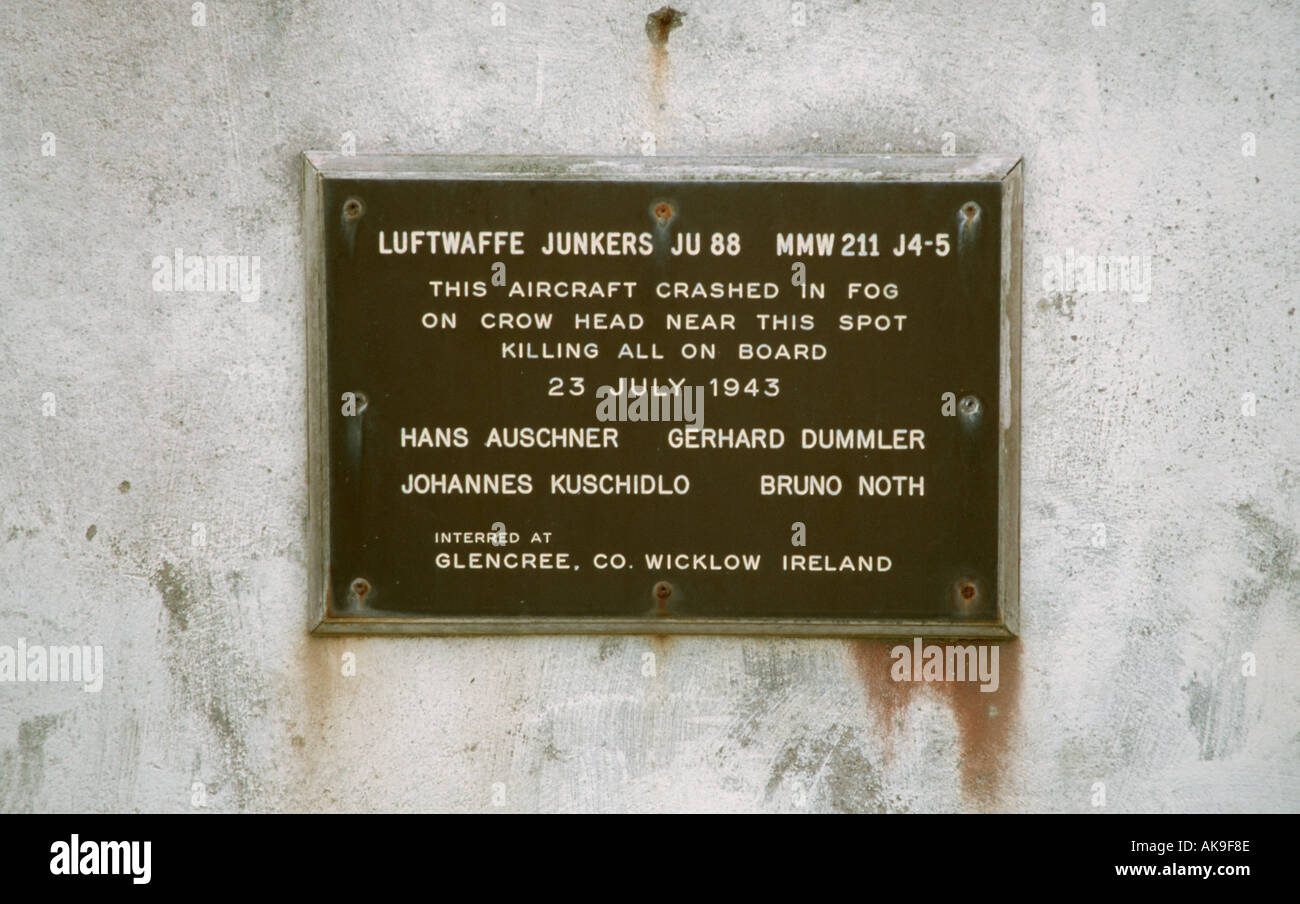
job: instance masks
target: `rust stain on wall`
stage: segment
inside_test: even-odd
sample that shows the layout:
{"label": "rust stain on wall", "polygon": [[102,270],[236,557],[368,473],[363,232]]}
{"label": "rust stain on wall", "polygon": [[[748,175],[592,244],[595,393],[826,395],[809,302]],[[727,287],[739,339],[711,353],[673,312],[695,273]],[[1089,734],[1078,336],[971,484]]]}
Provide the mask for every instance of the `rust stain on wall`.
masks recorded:
{"label": "rust stain on wall", "polygon": [[[902,727],[917,693],[935,693],[946,701],[957,724],[960,744],[959,767],[964,797],[984,810],[996,806],[1013,754],[1011,744],[1019,713],[1021,675],[1019,641],[998,643],[999,681],[997,691],[981,692],[979,681],[894,681],[890,673],[895,661],[889,651],[911,640],[875,640],[857,639],[849,641],[851,654],[866,694],[866,702],[884,729],[884,746],[886,757],[893,758],[895,736]],[[970,641],[933,639],[926,642],[940,645],[975,643]]]}
{"label": "rust stain on wall", "polygon": [[991,808],[997,803],[1013,752],[1011,748],[1012,735],[1019,713],[1019,697],[1021,678],[1018,641],[999,643],[999,686],[995,692],[983,692],[978,681],[949,681],[928,683],[928,687],[947,698],[958,726],[961,745],[961,772],[964,796],[983,808]]}
{"label": "rust stain on wall", "polygon": [[879,723],[885,729],[884,744],[886,757],[892,758],[894,741],[897,731],[901,728],[914,696],[916,685],[910,682],[894,682],[890,676],[891,659],[888,652],[899,642],[892,640],[853,639],[849,641],[851,653],[865,692],[867,706],[875,712]]}
{"label": "rust stain on wall", "polygon": [[650,81],[649,98],[651,121],[657,138],[660,130],[659,113],[665,104],[666,84],[669,72],[669,63],[667,44],[670,32],[681,25],[685,14],[669,6],[664,6],[647,16],[645,28],[650,44]]}
{"label": "rust stain on wall", "polygon": [[653,634],[648,637],[651,648],[656,660],[656,668],[655,675],[658,676],[659,669],[669,653],[672,645],[671,641],[672,635],[662,634]]}
{"label": "rust stain on wall", "polygon": [[648,39],[655,48],[665,48],[671,31],[682,24],[684,13],[669,6],[664,6],[648,15],[645,26]]}

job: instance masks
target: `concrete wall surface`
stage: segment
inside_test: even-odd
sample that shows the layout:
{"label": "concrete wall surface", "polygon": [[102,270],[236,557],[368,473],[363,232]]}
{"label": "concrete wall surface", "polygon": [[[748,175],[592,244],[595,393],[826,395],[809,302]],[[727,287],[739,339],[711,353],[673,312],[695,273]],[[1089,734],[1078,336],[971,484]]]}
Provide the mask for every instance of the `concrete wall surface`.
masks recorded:
{"label": "concrete wall surface", "polygon": [[[8,0],[0,6],[0,188],[11,214],[0,243],[0,645],[102,645],[103,689],[15,680],[0,682],[0,810],[909,811],[1240,811],[1300,809],[1300,319],[1297,312],[1300,110],[1300,7],[1291,2],[997,3],[982,0],[693,2],[659,49],[644,27],[657,2],[342,2]],[[1000,689],[891,682],[888,642],[705,637],[315,638],[306,634],[306,379],[300,152],[341,148],[349,132],[362,152],[640,155],[650,132],[658,155],[999,151],[1023,154],[1026,164],[1021,638],[1002,647]],[[151,260],[183,251],[260,258],[261,295],[154,291]],[[1150,267],[1149,294],[1049,285],[1043,273],[1068,255],[1134,256]]]}

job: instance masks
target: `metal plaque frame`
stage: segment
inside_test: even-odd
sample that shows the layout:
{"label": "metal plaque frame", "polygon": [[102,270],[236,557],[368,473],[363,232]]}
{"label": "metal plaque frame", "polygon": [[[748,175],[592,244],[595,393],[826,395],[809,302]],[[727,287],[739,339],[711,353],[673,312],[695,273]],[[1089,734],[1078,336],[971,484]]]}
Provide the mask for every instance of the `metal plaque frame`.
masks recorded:
{"label": "metal plaque frame", "polygon": [[[1008,638],[1019,631],[1020,413],[1023,161],[1015,155],[932,156],[911,155],[689,158],[659,157],[622,158],[517,156],[354,155],[311,150],[302,154],[304,251],[307,314],[308,554],[309,630],[318,634],[468,635],[501,634],[699,634],[890,637],[902,636]],[[996,619],[974,622],[888,618],[838,619],[683,617],[517,617],[369,616],[335,611],[330,602],[330,476],[327,381],[325,253],[327,220],[324,205],[326,182],[347,179],[386,180],[491,180],[664,181],[935,182],[999,183],[1001,187],[1000,244],[1000,302],[998,463]]]}

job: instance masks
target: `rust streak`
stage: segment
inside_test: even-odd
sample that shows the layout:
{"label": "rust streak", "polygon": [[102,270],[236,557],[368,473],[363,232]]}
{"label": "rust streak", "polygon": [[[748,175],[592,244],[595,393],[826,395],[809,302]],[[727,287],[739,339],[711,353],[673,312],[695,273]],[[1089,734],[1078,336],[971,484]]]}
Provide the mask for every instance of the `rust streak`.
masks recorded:
{"label": "rust streak", "polygon": [[654,611],[654,615],[658,617],[666,617],[670,614],[667,609],[668,601],[672,597],[674,588],[671,583],[664,581],[660,581],[654,585],[652,592],[655,606]]}
{"label": "rust streak", "polygon": [[999,687],[994,693],[981,692],[979,682],[935,682],[930,686],[947,698],[958,726],[962,750],[960,768],[964,793],[967,799],[982,809],[995,809],[1008,770],[1013,730],[1018,719],[1021,676],[1018,640],[999,644]]}
{"label": "rust streak", "polygon": [[[999,683],[996,692],[982,692],[978,681],[894,681],[891,676],[891,650],[900,644],[907,645],[911,639],[886,640],[856,639],[849,641],[852,658],[862,683],[867,705],[883,730],[885,759],[893,759],[895,739],[902,728],[918,692],[934,693],[947,702],[957,726],[960,746],[958,766],[964,798],[981,810],[996,809],[1012,755],[1012,739],[1018,722],[1021,680],[1019,641],[997,643],[999,658]],[[926,643],[939,645],[979,643],[972,641],[932,638]]]}
{"label": "rust streak", "polygon": [[876,713],[879,724],[884,728],[885,758],[892,758],[894,741],[911,706],[916,685],[910,682],[894,682],[889,675],[892,663],[889,652],[899,642],[894,640],[853,639],[849,641],[851,652],[866,695],[866,705]]}
{"label": "rust streak", "polygon": [[645,30],[650,43],[651,65],[649,97],[651,119],[654,133],[660,133],[659,113],[665,104],[665,86],[668,75],[668,62],[667,45],[669,33],[682,24],[683,13],[669,6],[665,6],[647,16]]}

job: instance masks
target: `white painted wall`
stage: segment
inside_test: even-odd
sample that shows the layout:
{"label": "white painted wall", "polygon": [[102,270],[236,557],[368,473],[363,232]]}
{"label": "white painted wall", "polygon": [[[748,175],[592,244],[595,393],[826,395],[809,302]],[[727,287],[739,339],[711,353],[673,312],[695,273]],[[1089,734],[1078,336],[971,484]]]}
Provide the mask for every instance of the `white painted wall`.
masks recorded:
{"label": "white painted wall", "polygon": [[[207,25],[193,26],[190,2],[6,2],[0,6],[0,192],[8,209],[0,259],[0,643],[103,644],[107,677],[100,694],[53,684],[0,684],[0,810],[187,810],[199,781],[213,810],[782,810],[1091,810],[1097,781],[1110,811],[1300,809],[1300,317],[1296,316],[1300,15],[1294,2],[1108,3],[1102,28],[1090,3],[810,1],[801,27],[787,2],[689,3],[664,52],[651,50],[643,24],[656,3],[507,2],[505,26],[492,26],[493,3],[207,2]],[[339,146],[348,131],[363,152],[638,154],[647,131],[661,154],[940,151],[949,131],[959,152],[1012,151],[1026,156],[1022,640],[1004,650],[997,694],[892,685],[885,644],[724,638],[316,639],[305,635],[305,349],[298,153]],[[261,256],[262,297],[153,292],[151,259],[175,250]],[[1151,298],[1043,289],[1042,259],[1067,252],[1151,256]],[[340,675],[344,651],[356,653],[357,676]],[[1257,156],[1243,156],[1243,132],[1256,135]],[[194,523],[206,525],[206,546],[191,546]],[[1258,674],[1240,674],[1248,651]]]}

